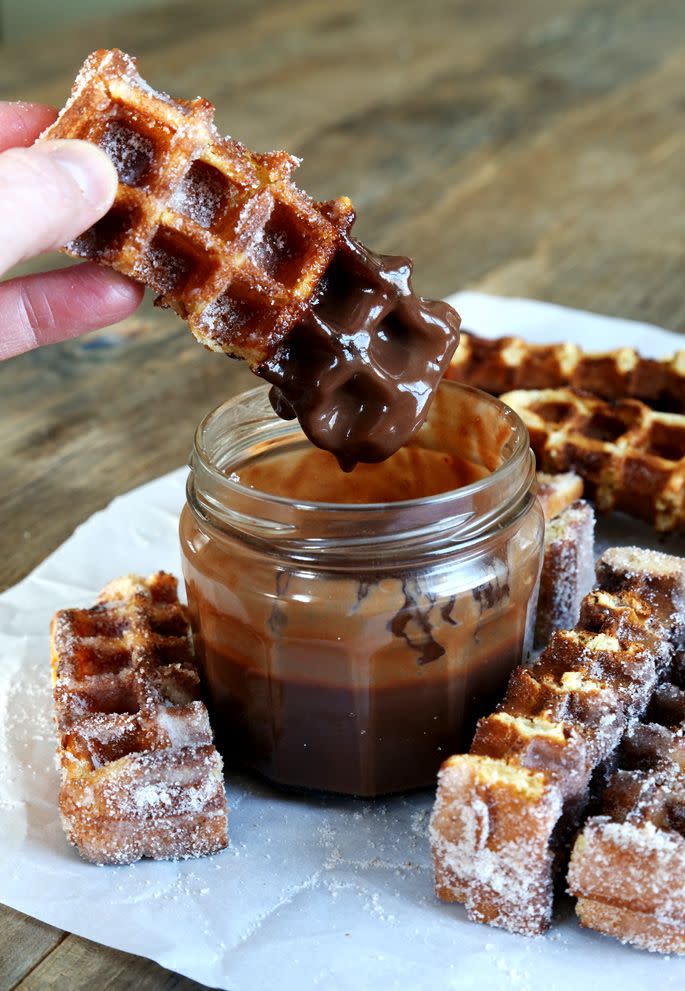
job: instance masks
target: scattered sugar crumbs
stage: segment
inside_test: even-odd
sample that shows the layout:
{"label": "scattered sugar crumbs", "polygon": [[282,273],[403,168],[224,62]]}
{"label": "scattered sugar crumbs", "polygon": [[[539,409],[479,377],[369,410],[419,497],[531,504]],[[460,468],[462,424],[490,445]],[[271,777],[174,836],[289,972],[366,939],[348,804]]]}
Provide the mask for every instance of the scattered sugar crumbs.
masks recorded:
{"label": "scattered sugar crumbs", "polygon": [[[6,709],[7,715],[7,737],[13,741],[13,745],[23,750],[25,757],[21,762],[21,767],[34,776],[38,774],[53,773],[56,742],[55,728],[52,715],[51,692],[49,684],[41,684],[27,678],[21,680],[14,690],[10,690]],[[21,704],[17,704],[16,696],[21,696]]]}
{"label": "scattered sugar crumbs", "polygon": [[[160,884],[159,880],[148,878],[137,883],[136,889],[139,893],[135,900],[144,900],[149,898],[171,902],[181,902],[208,896],[212,890],[206,883],[206,879],[202,878],[193,870],[187,871],[178,871],[169,882]],[[124,901],[128,901],[133,886],[128,872],[134,872],[146,866],[147,862],[128,865],[125,872],[121,872],[121,879],[116,881],[112,886],[114,891],[124,896]]]}

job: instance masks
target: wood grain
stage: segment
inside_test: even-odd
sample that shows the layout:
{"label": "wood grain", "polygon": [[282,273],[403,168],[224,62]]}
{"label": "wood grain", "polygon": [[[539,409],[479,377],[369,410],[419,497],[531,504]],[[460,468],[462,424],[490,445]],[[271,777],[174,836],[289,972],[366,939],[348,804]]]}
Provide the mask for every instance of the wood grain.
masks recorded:
{"label": "wood grain", "polygon": [[[316,197],[351,194],[358,210],[357,232],[375,249],[413,254],[417,289],[436,297],[466,287],[543,299],[653,322],[685,333],[685,295],[682,291],[685,123],[685,7],[680,0],[516,0],[377,0],[289,0],[166,3],[150,13],[122,15],[0,50],[0,98],[62,102],[85,53],[116,44],[140,56],[142,72],[153,84],[182,96],[201,94],[216,103],[219,127],[257,148],[283,147],[305,158],[297,180]],[[175,316],[153,309],[148,300],[138,315],[117,328],[12,360],[0,368],[1,587],[11,586],[65,539],[76,525],[123,491],[184,463],[195,426],[207,409],[254,382],[244,367],[201,350]],[[198,988],[150,963],[61,933],[0,908],[0,988]]]}
{"label": "wood grain", "polygon": [[0,917],[0,991],[9,991],[13,988],[67,938],[67,934],[23,914],[2,907]]}
{"label": "wood grain", "polygon": [[74,936],[70,936],[59,942],[51,954],[42,960],[13,987],[18,991],[62,991],[80,988],[101,991],[199,991],[203,986],[164,969],[151,961],[131,956]]}

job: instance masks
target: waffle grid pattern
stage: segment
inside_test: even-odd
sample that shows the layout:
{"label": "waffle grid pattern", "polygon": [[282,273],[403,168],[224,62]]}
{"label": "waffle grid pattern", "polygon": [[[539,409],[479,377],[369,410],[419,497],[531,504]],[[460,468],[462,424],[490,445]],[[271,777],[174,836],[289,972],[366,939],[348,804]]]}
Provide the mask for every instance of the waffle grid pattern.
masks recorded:
{"label": "waffle grid pattern", "polygon": [[502,395],[501,399],[519,413],[528,427],[532,446],[541,469],[550,472],[576,471],[584,480],[586,493],[601,511],[619,510],[652,523],[659,532],[685,531],[685,416],[656,412],[637,400],[622,400],[612,404],[593,396],[566,389],[512,391]]}
{"label": "waffle grid pattern", "polygon": [[584,599],[577,629],[555,633],[537,663],[514,670],[504,701],[495,713],[480,722],[469,754],[452,756],[442,767],[430,828],[438,895],[445,900],[464,902],[469,918],[525,934],[542,933],[551,923],[555,877],[564,869],[573,832],[582,821],[595,790],[602,787],[624,733],[644,715],[657,685],[668,678],[674,656],[682,647],[685,621],[685,561],[654,552],[622,548],[606,552],[597,564],[597,588]]}
{"label": "waffle grid pattern", "polygon": [[533,344],[518,337],[508,336],[495,339],[484,338],[470,332],[463,332],[460,346],[452,361],[447,377],[498,395],[512,390],[568,387],[589,392],[606,399],[637,398],[655,408],[685,414],[685,348],[664,359],[647,359],[632,348],[626,347],[603,353],[586,353],[574,344]]}
{"label": "waffle grid pattern", "polygon": [[671,673],[671,680],[657,688],[650,706],[647,723],[632,727],[623,738],[619,758],[620,769],[614,774],[603,796],[602,815],[587,820],[572,852],[568,877],[569,891],[578,898],[576,910],[582,924],[650,951],[665,953],[685,953],[685,708],[684,673],[681,658]]}
{"label": "waffle grid pattern", "polygon": [[347,198],[316,205],[288,179],[298,160],[283,152],[255,155],[235,140],[220,137],[213,123],[214,108],[205,100],[180,101],[151,89],[137,73],[135,61],[118,50],[96,52],[87,59],[78,76],[70,98],[55,124],[44,133],[43,138],[77,138],[96,143],[108,153],[120,177],[115,205],[101,221],[66,248],[70,254],[104,263],[147,285],[159,294],[158,304],[175,309],[188,322],[195,336],[208,348],[247,359],[254,368],[272,352],[301,313],[333,256],[341,235],[350,228],[355,215]]}
{"label": "waffle grid pattern", "polygon": [[214,747],[206,708],[198,699],[199,682],[186,614],[176,597],[176,579],[159,572],[146,580],[133,575],[106,586],[94,608],[62,610],[53,619],[51,634],[55,708],[62,776],[60,806],[66,833],[85,858],[100,863],[127,863],[144,856],[160,858],[197,856],[226,846],[226,810],[221,760]]}

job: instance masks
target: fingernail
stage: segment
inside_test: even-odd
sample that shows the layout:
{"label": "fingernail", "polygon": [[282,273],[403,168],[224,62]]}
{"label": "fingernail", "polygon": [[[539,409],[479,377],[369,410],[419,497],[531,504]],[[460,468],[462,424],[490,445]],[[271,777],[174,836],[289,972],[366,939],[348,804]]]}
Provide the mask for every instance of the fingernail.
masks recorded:
{"label": "fingernail", "polygon": [[105,153],[99,147],[84,141],[66,140],[46,142],[43,149],[57,166],[64,170],[79,187],[87,203],[95,209],[106,209],[113,201],[117,186],[117,175],[113,165]]}

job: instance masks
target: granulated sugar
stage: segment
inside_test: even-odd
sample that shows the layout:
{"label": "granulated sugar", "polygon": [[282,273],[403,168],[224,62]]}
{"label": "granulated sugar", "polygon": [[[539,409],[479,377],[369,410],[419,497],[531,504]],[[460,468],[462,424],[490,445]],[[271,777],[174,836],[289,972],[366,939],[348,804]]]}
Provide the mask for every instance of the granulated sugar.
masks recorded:
{"label": "granulated sugar", "polygon": [[[64,840],[55,803],[59,781],[53,765],[54,743],[50,698],[47,625],[54,610],[74,602],[86,603],[113,574],[164,567],[178,572],[177,519],[184,497],[185,469],[123,497],[86,523],[29,583],[0,597],[0,781],[0,900],[81,935],[148,956],[207,985],[241,991],[322,989],[378,987],[386,991],[527,991],[576,991],[605,975],[625,991],[640,991],[653,983],[666,991],[679,991],[685,984],[683,961],[642,954],[583,931],[568,914],[543,938],[532,941],[469,923],[462,906],[441,904],[435,897],[426,828],[433,797],[431,791],[373,802],[316,795],[287,795],[250,775],[228,775],[232,845],[219,855],[199,861],[98,868],[81,862]],[[612,543],[627,542],[633,525],[618,535],[612,530]],[[107,555],[93,555],[93,547],[108,547]]]}

